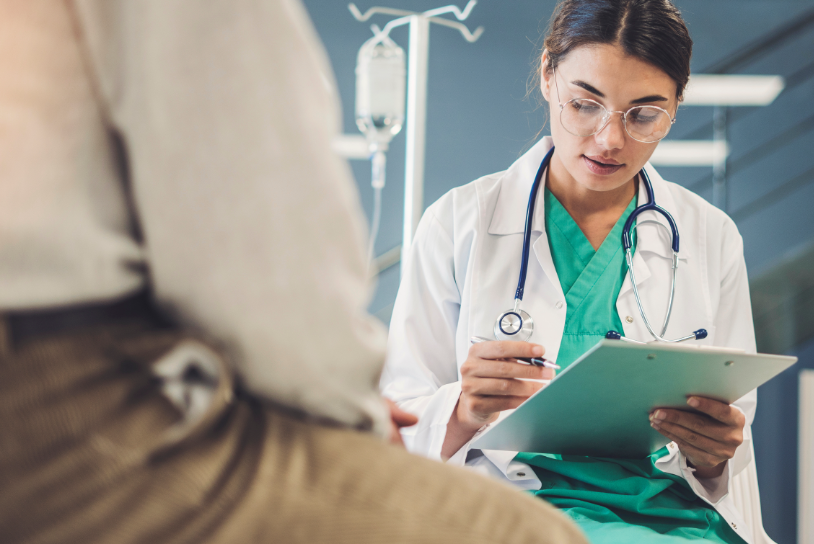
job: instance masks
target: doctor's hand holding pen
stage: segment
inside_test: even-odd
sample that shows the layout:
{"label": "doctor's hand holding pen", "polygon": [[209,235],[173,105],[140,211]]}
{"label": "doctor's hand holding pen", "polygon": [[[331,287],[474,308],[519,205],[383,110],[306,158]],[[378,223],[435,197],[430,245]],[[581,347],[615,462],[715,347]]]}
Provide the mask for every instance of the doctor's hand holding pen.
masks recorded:
{"label": "doctor's hand holding pen", "polygon": [[481,341],[473,337],[473,343],[469,351],[468,357],[461,368],[461,395],[449,421],[441,454],[443,459],[448,459],[473,437],[480,428],[496,419],[501,411],[516,408],[545,385],[538,380],[553,380],[557,366],[542,359],[545,351],[542,345],[516,341]]}

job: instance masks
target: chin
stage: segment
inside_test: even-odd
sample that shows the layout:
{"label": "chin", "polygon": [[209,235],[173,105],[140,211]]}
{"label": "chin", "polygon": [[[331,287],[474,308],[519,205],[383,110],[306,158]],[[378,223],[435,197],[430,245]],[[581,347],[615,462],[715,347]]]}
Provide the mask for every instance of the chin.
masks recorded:
{"label": "chin", "polygon": [[580,175],[575,177],[580,184],[591,191],[604,192],[614,190],[624,185],[632,179],[638,171],[634,173],[631,169],[626,168],[617,172],[612,175],[605,176],[595,174],[589,170],[582,163],[579,169]]}
{"label": "chin", "polygon": [[606,192],[614,190],[624,185],[630,178],[620,181],[611,181],[606,179],[602,180],[587,180],[582,185],[591,191],[600,192]]}

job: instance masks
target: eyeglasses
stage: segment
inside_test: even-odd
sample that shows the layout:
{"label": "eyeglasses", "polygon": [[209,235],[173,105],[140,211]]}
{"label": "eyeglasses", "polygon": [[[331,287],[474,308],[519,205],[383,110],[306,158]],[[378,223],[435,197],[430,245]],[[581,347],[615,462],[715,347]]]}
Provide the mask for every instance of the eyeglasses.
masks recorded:
{"label": "eyeglasses", "polygon": [[608,124],[613,113],[621,113],[623,124],[628,135],[636,141],[650,143],[658,142],[666,136],[675,121],[665,109],[655,106],[636,106],[624,111],[609,111],[601,104],[591,99],[576,98],[568,101],[564,104],[559,101],[559,91],[555,73],[555,85],[557,89],[558,101],[561,112],[560,118],[563,128],[569,133],[579,137],[585,137],[600,133]]}

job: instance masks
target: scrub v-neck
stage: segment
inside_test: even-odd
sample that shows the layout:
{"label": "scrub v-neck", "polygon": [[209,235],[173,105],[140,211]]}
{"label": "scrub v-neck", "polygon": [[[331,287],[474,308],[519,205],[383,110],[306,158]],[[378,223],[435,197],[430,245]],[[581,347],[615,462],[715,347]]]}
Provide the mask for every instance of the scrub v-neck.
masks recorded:
{"label": "scrub v-neck", "polygon": [[603,338],[609,330],[622,331],[622,324],[615,306],[627,269],[621,244],[621,236],[625,221],[636,207],[637,197],[633,198],[598,249],[594,249],[578,225],[554,195],[546,188],[544,193],[545,223],[551,253],[567,305],[566,323],[557,362],[563,369]]}

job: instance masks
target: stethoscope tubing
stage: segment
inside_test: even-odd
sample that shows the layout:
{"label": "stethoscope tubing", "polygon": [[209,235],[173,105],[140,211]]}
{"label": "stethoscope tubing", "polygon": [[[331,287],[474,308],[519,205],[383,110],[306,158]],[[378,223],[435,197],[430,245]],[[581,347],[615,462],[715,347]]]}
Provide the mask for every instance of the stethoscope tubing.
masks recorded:
{"label": "stethoscope tubing", "polygon": [[639,175],[643,182],[648,200],[646,204],[636,207],[626,220],[622,233],[622,242],[623,248],[626,252],[632,248],[632,240],[631,233],[633,223],[640,214],[649,211],[653,211],[664,216],[668,223],[672,234],[672,241],[671,245],[672,249],[675,254],[679,254],[679,233],[675,222],[671,214],[666,210],[656,204],[655,200],[654,191],[649,176],[644,168],[639,171]]}
{"label": "stethoscope tubing", "polygon": [[526,280],[530,250],[530,242],[532,231],[532,224],[534,209],[539,188],[542,177],[546,169],[549,165],[554,152],[554,146],[552,146],[543,159],[535,177],[527,207],[524,235],[521,268],[515,298],[515,312],[517,308],[517,301],[522,301]]}
{"label": "stethoscope tubing", "polygon": [[[639,172],[648,199],[647,203],[636,207],[626,220],[622,233],[622,243],[635,299],[642,319],[648,331],[656,341],[671,343],[682,342],[691,339],[705,339],[708,332],[704,329],[698,329],[691,334],[677,339],[668,339],[664,338],[671,316],[675,294],[679,247],[679,233],[674,219],[668,211],[656,204],[652,182],[643,167]],[[673,254],[671,290],[664,322],[659,335],[654,329],[646,316],[635,279],[632,251],[632,232],[638,227],[638,223],[634,226],[637,217],[648,210],[662,215],[667,221],[671,234],[671,246]],[[525,336],[530,336],[533,326],[533,319],[525,312],[527,318],[523,319],[519,305],[523,298],[528,268],[533,215],[540,184],[545,170],[550,164],[555,149],[553,145],[543,159],[535,177],[527,207],[521,266],[513,309],[499,314],[495,327],[496,338],[499,331],[510,339],[525,328]],[[513,332],[503,330],[503,320],[512,315],[521,325]],[[646,343],[628,338],[616,331],[608,331],[605,338],[622,340],[642,344]],[[659,222],[647,220],[640,223]],[[526,327],[522,325],[527,321]]]}

